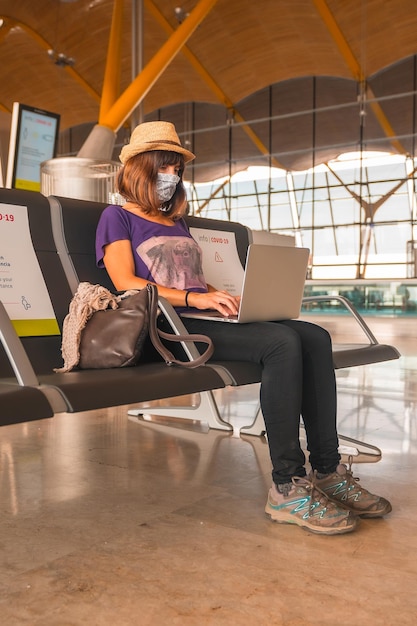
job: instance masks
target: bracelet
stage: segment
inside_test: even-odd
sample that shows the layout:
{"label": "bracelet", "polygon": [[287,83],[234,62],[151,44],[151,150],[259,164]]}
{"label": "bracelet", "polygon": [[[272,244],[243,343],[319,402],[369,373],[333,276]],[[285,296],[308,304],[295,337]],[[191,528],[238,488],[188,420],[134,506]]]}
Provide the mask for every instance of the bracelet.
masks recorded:
{"label": "bracelet", "polygon": [[188,302],[188,298],[190,294],[190,291],[186,291],[185,300],[185,306],[188,307],[190,306]]}

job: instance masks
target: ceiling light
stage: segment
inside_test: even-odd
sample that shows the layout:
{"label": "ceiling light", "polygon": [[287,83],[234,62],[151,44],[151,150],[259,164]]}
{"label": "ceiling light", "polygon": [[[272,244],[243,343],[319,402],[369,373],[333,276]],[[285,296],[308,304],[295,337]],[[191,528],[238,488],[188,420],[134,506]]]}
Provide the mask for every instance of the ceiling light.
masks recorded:
{"label": "ceiling light", "polygon": [[56,65],[61,67],[72,66],[75,64],[75,59],[71,57],[69,57],[63,53],[58,53],[54,50],[52,49],[48,49],[47,53],[48,55],[54,63]]}
{"label": "ceiling light", "polygon": [[182,7],[179,6],[174,9],[174,13],[177,20],[180,25],[189,15],[189,13],[185,11]]}

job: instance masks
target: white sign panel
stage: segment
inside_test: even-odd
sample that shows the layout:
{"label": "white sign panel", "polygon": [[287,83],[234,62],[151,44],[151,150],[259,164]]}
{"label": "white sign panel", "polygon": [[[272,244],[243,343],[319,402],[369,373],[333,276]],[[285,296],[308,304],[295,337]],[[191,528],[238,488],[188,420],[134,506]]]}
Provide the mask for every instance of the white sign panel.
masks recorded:
{"label": "white sign panel", "polygon": [[31,240],[27,211],[27,207],[15,205],[0,204],[0,298],[19,336],[46,335],[52,335],[59,334],[59,329],[42,273]]}
{"label": "white sign panel", "polygon": [[203,271],[206,281],[218,290],[225,290],[234,295],[240,295],[243,281],[244,271],[238,255],[236,243],[235,234],[231,232],[196,228],[191,227],[190,231],[193,237],[201,247],[203,255]]}

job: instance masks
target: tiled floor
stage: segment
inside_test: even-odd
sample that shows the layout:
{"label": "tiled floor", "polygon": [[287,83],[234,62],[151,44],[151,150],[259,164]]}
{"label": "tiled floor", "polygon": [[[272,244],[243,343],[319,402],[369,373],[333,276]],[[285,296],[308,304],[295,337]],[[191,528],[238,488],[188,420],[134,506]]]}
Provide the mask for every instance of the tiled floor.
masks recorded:
{"label": "tiled floor", "polygon": [[[360,463],[353,467],[365,485],[391,499],[394,511],[383,520],[362,520],[358,530],[345,536],[317,537],[292,526],[271,524],[263,511],[270,480],[268,449],[263,438],[245,436],[241,438],[219,431],[201,432],[197,429],[134,423],[126,418],[126,407],[75,415],[62,415],[53,419],[1,428],[0,457],[1,517],[0,614],[1,624],[40,626],[207,625],[363,626],[414,626],[417,621],[416,565],[417,469],[416,405],[417,401],[417,342],[409,337],[398,339],[404,355],[399,361],[338,372],[340,433],[368,441],[382,449],[382,460],[377,463]],[[256,386],[217,394],[231,421],[250,420],[256,407]]]}

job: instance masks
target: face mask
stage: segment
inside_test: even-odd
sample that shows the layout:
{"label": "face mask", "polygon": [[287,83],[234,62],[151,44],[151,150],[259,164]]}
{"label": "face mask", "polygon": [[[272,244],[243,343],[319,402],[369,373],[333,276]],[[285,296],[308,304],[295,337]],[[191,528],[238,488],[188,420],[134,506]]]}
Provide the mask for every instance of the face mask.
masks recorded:
{"label": "face mask", "polygon": [[158,173],[157,178],[156,185],[156,189],[159,200],[163,203],[169,201],[175,193],[176,187],[180,180],[180,176],[162,173]]}

